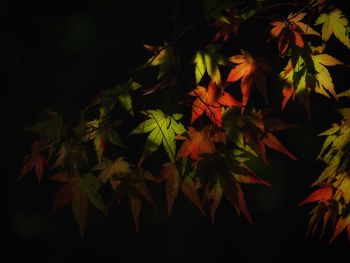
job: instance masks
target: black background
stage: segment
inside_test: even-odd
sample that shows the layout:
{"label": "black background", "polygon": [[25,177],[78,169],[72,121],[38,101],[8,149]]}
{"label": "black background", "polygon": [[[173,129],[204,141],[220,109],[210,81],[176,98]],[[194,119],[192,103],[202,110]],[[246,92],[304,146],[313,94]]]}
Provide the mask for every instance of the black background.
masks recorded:
{"label": "black background", "polygon": [[[163,40],[171,40],[173,36],[172,16],[174,5],[172,1],[129,1],[95,0],[82,3],[74,1],[52,1],[46,4],[25,6],[17,1],[0,1],[1,33],[0,44],[5,71],[3,78],[2,95],[3,116],[2,120],[4,172],[2,176],[6,191],[5,198],[7,209],[4,216],[7,254],[14,260],[32,259],[41,262],[65,262],[91,260],[112,260],[118,262],[137,260],[183,260],[188,259],[239,262],[293,262],[297,260],[334,262],[338,260],[349,261],[350,249],[345,233],[331,244],[327,243],[331,234],[327,232],[325,237],[305,237],[310,206],[298,207],[298,203],[310,192],[309,186],[317,177],[325,166],[315,160],[322,143],[317,134],[341,118],[332,109],[347,105],[348,101],[336,102],[317,95],[312,96],[312,122],[307,120],[298,102],[288,106],[282,116],[290,122],[299,123],[300,127],[278,134],[285,144],[300,159],[297,163],[269,150],[268,158],[271,165],[267,166],[257,160],[253,161],[258,174],[269,181],[274,187],[249,186],[245,188],[249,207],[255,222],[251,226],[244,218],[237,216],[232,206],[224,202],[218,211],[216,222],[213,226],[208,217],[203,217],[182,195],[178,199],[170,216],[166,215],[165,199],[161,188],[158,199],[159,207],[156,212],[146,205],[142,211],[140,231],[136,234],[126,202],[112,209],[110,219],[106,218],[91,208],[84,240],[80,239],[78,229],[69,208],[50,216],[50,208],[58,185],[45,179],[40,186],[32,174],[15,184],[22,159],[29,150],[33,135],[23,129],[44,118],[46,109],[60,112],[69,118],[78,118],[80,109],[84,107],[98,91],[126,80],[134,69],[143,63],[149,55],[142,47],[142,43],[161,44]],[[181,25],[193,23],[201,14],[200,1],[180,1],[182,20]],[[327,52],[344,61],[350,61],[348,50],[333,38],[330,43]],[[348,89],[346,74],[350,72],[345,68],[338,67],[332,72],[337,91]],[[205,27],[182,41],[182,48],[191,51],[194,41],[203,41],[201,32]],[[242,33],[242,47],[233,47],[236,51],[243,47],[254,52],[256,42],[249,40],[249,35]],[[276,49],[276,44],[272,42],[266,46]]]}

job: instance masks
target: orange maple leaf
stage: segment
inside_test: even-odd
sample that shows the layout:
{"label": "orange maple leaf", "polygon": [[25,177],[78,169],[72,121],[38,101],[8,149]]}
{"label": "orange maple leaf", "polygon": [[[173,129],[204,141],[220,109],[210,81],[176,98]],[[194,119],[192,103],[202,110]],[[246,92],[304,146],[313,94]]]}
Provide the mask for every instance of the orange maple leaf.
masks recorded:
{"label": "orange maple leaf", "polygon": [[272,71],[271,66],[265,62],[264,62],[262,58],[258,58],[254,59],[247,51],[241,50],[242,55],[236,55],[229,58],[230,61],[237,64],[230,72],[227,78],[227,82],[233,82],[237,81],[241,78],[241,85],[240,85],[242,96],[242,102],[245,107],[248,101],[253,85],[255,84],[264,97],[265,101],[267,101],[266,81],[265,77],[263,73],[268,73]]}
{"label": "orange maple leaf", "polygon": [[199,117],[205,112],[212,122],[216,124],[218,127],[222,127],[222,111],[221,106],[242,106],[242,104],[227,92],[224,91],[222,86],[217,86],[212,80],[209,84],[207,89],[201,86],[197,86],[197,88],[191,91],[189,95],[197,97],[194,102],[192,108],[192,112],[191,125]]}
{"label": "orange maple leaf", "polygon": [[278,43],[278,47],[280,55],[284,55],[290,47],[297,46],[303,49],[304,45],[304,41],[301,35],[315,35],[320,36],[320,34],[314,30],[308,25],[300,21],[305,17],[307,13],[299,13],[297,15],[290,13],[285,21],[275,21],[271,23],[273,27],[270,32],[270,33],[273,38],[277,38]]}
{"label": "orange maple leaf", "polygon": [[201,159],[200,154],[205,153],[211,153],[215,152],[215,146],[212,138],[210,134],[209,126],[207,126],[201,130],[198,130],[192,127],[188,127],[187,136],[183,136],[181,135],[176,137],[176,139],[181,140],[186,140],[181,146],[177,154],[177,158],[185,157],[190,156],[190,158],[197,161]]}

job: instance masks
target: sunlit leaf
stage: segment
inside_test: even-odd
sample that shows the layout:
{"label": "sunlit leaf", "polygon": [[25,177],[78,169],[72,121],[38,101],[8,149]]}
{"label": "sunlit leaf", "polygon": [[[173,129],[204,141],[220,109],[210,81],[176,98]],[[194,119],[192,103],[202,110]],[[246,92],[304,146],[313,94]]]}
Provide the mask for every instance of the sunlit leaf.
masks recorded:
{"label": "sunlit leaf", "polygon": [[174,162],[176,155],[176,146],[175,139],[176,135],[182,134],[185,130],[184,126],[178,121],[182,118],[183,114],[178,114],[166,115],[160,110],[148,110],[140,112],[148,117],[147,120],[138,125],[139,126],[130,133],[133,134],[142,134],[149,133],[144,148],[143,153],[142,160],[158,149],[158,147],[162,144],[171,161]]}
{"label": "sunlit leaf", "polygon": [[210,133],[210,128],[211,127],[207,126],[201,130],[198,130],[192,127],[188,127],[188,130],[185,136],[181,135],[176,137],[176,139],[181,140],[186,140],[182,144],[177,154],[177,158],[180,158],[190,156],[193,160],[197,160],[201,159],[201,153],[212,153],[215,151],[215,147],[213,139]]}
{"label": "sunlit leaf", "polygon": [[311,194],[303,201],[299,204],[302,205],[306,203],[309,203],[321,201],[327,201],[330,199],[331,199],[333,191],[332,187],[324,187],[316,190]]}
{"label": "sunlit leaf", "polygon": [[253,86],[254,84],[259,90],[267,103],[267,98],[266,81],[264,73],[268,73],[272,71],[271,66],[265,62],[264,62],[262,58],[258,58],[254,59],[247,51],[241,50],[242,55],[238,55],[230,57],[229,59],[232,63],[239,64],[233,68],[230,72],[227,78],[227,82],[235,82],[241,79],[241,85],[240,85],[242,96],[242,101],[244,106],[246,106],[248,100]]}
{"label": "sunlit leaf", "polygon": [[193,61],[195,65],[195,74],[196,84],[199,84],[205,73],[207,73],[210,77],[212,81],[218,85],[221,84],[221,75],[220,70],[218,65],[227,65],[227,59],[222,55],[217,52],[219,46],[215,45],[210,45],[206,51],[200,51],[196,52],[195,56]]}
{"label": "sunlit leaf", "polygon": [[322,40],[327,42],[330,38],[332,34],[342,43],[348,48],[350,49],[350,40],[348,36],[347,37],[346,29],[349,25],[349,21],[348,20],[338,8],[332,10],[332,11],[328,13],[324,13],[319,16],[315,22],[315,25],[319,25],[322,24]]}
{"label": "sunlit leaf", "polygon": [[195,101],[193,103],[192,110],[191,125],[197,119],[205,112],[211,121],[211,122],[216,124],[218,127],[222,127],[222,111],[221,106],[241,106],[242,104],[227,92],[225,92],[221,86],[216,86],[214,82],[211,81],[207,89],[201,86],[197,86],[197,88],[191,91],[189,95],[196,97]]}
{"label": "sunlit leaf", "polygon": [[148,61],[145,65],[146,66],[158,66],[159,68],[158,79],[164,75],[166,73],[167,73],[170,68],[174,63],[173,49],[171,45],[164,43],[164,46],[160,46],[146,45],[146,44],[143,46],[154,54]]}

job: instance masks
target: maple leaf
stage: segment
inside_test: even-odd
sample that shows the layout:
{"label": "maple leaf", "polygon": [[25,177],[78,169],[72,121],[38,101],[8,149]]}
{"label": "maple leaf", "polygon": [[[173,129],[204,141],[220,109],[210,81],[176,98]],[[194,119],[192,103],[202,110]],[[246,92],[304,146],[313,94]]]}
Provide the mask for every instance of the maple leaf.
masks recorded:
{"label": "maple leaf", "polygon": [[337,168],[342,164],[345,164],[345,161],[347,158],[348,153],[347,146],[350,142],[350,114],[347,118],[347,113],[342,109],[337,110],[345,114],[343,119],[340,124],[334,123],[331,128],[320,134],[320,136],[327,136],[323,144],[322,148],[318,157],[318,159],[321,159],[328,164],[332,171],[333,175],[336,175],[336,171],[341,171]]}
{"label": "maple leaf", "polygon": [[154,209],[156,206],[151,194],[144,180],[148,178],[153,178],[150,172],[146,171],[140,166],[131,166],[131,172],[123,174],[123,176],[119,178],[120,182],[116,187],[112,197],[112,202],[117,201],[120,203],[122,198],[125,196],[127,196],[136,231],[138,231],[139,227],[139,218],[141,210],[143,200],[147,201]]}
{"label": "maple leaf", "polygon": [[214,224],[216,212],[222,199],[223,195],[223,187],[220,182],[220,180],[217,180],[214,184],[211,189],[208,193],[207,198],[208,202],[210,202],[209,208],[211,217],[212,224],[213,222]]}
{"label": "maple leaf", "polygon": [[46,147],[45,143],[41,140],[35,140],[32,145],[31,154],[27,155],[24,160],[24,164],[17,181],[27,174],[31,171],[34,170],[39,183],[40,183],[41,179],[43,175],[44,167],[48,167],[48,163],[47,158],[44,156],[43,151],[44,153]]}
{"label": "maple leaf", "polygon": [[205,214],[200,198],[199,200],[198,191],[198,190],[200,187],[201,186],[199,180],[195,180],[197,179],[190,176],[188,176],[184,178],[182,182],[181,189],[182,191],[191,202],[198,208],[202,215],[206,215]]}
{"label": "maple leaf", "polygon": [[309,102],[308,98],[311,91],[314,91],[327,97],[332,96],[337,99],[337,97],[332,80],[332,79],[328,70],[325,66],[334,66],[343,64],[342,62],[327,54],[322,54],[322,48],[318,47],[311,47],[310,53],[305,52],[296,58],[293,58],[288,61],[287,65],[280,74],[280,78],[286,80],[283,89],[283,93],[282,110],[291,98],[298,98],[310,116],[309,107]]}
{"label": "maple leaf", "polygon": [[238,65],[233,68],[230,72],[227,78],[227,82],[235,82],[241,79],[241,83],[240,87],[242,95],[242,102],[245,107],[248,101],[253,85],[255,85],[259,90],[267,103],[266,79],[263,73],[270,73],[272,70],[271,66],[265,62],[264,62],[262,58],[258,58],[254,59],[247,51],[241,50],[242,55],[236,55],[229,58],[230,61]]}
{"label": "maple leaf", "polygon": [[102,91],[101,101],[101,105],[105,110],[107,112],[111,111],[114,107],[117,102],[125,111],[126,111],[132,116],[134,115],[132,102],[131,91],[135,91],[141,87],[141,84],[138,83],[132,80],[128,81],[122,85],[117,85],[113,88],[111,89],[107,89]]}
{"label": "maple leaf", "polygon": [[317,72],[316,77],[316,83],[315,92],[319,93],[327,97],[331,97],[327,94],[327,92],[331,94],[335,98],[337,99],[337,95],[334,89],[334,86],[330,74],[325,66],[331,66],[340,65],[344,64],[342,62],[327,54],[316,54],[318,53],[311,55],[312,60],[314,64],[314,67]]}
{"label": "maple leaf", "polygon": [[174,63],[173,49],[172,46],[165,42],[163,46],[158,46],[148,45],[144,44],[144,46],[147,50],[151,51],[154,55],[150,58],[144,66],[159,66],[159,68],[158,79],[164,75],[170,68]]}
{"label": "maple leaf", "polygon": [[132,165],[124,160],[124,157],[118,157],[113,163],[109,158],[104,158],[102,162],[96,165],[93,169],[94,170],[100,171],[99,180],[105,184],[108,180],[109,181],[113,190],[114,190],[118,187],[120,183],[122,178],[128,174],[132,173],[132,168],[131,170]]}
{"label": "maple leaf", "polygon": [[181,180],[180,175],[176,166],[176,164],[172,163],[164,163],[163,168],[160,173],[160,181],[165,180],[166,180],[166,191],[165,189],[168,208],[168,215],[169,215],[172,209],[175,200],[178,194],[178,190],[181,184]]}
{"label": "maple leaf", "polygon": [[142,202],[141,199],[137,198],[130,194],[129,193],[128,197],[130,208],[133,218],[135,229],[136,232],[138,232],[139,226],[139,219],[142,206]]}
{"label": "maple leaf", "polygon": [[294,160],[298,160],[293,154],[289,152],[272,132],[273,131],[278,131],[295,126],[274,118],[269,118],[267,113],[262,110],[256,112],[254,109],[249,113],[243,115],[239,114],[233,109],[228,109],[224,114],[223,118],[224,128],[228,136],[235,145],[242,149],[246,150],[254,155],[258,154],[262,158],[265,163],[268,163],[266,157],[266,146],[274,150],[284,154]]}
{"label": "maple leaf", "polygon": [[159,182],[166,181],[165,189],[167,202],[168,206],[168,214],[170,214],[175,200],[177,196],[180,189],[187,198],[191,202],[195,205],[202,214],[205,215],[200,199],[198,195],[198,191],[201,186],[198,177],[194,177],[195,171],[191,166],[188,158],[185,157],[175,163],[166,163],[164,164],[157,181]]}
{"label": "maple leaf", "polygon": [[201,86],[197,86],[197,88],[191,91],[189,95],[197,97],[193,103],[192,110],[191,124],[205,112],[211,121],[211,122],[216,124],[218,127],[222,127],[222,111],[221,106],[239,106],[243,105],[227,92],[223,91],[223,88],[215,85],[216,84],[212,81],[208,84],[208,89]]}
{"label": "maple leaf", "polygon": [[218,45],[210,45],[207,50],[208,51],[197,51],[194,58],[193,62],[195,65],[195,74],[196,84],[199,84],[205,73],[207,72],[213,82],[214,82],[218,85],[221,84],[221,75],[220,70],[218,65],[223,65],[223,66],[227,65],[227,59],[216,51],[221,47]]}
{"label": "maple leaf", "polygon": [[185,157],[190,156],[192,160],[196,160],[197,161],[201,159],[201,153],[212,153],[215,151],[215,147],[213,139],[210,133],[210,128],[211,127],[207,126],[201,130],[198,130],[192,127],[188,127],[188,130],[185,135],[179,135],[175,138],[179,140],[184,140],[177,154],[177,159]]}
{"label": "maple leaf", "polygon": [[62,208],[70,203],[72,203],[73,214],[79,226],[81,237],[83,237],[86,225],[86,222],[88,214],[89,203],[107,215],[107,211],[103,200],[98,190],[100,183],[98,179],[90,173],[81,176],[76,170],[73,175],[69,175],[68,173],[64,172],[59,173],[51,177],[51,179],[60,182],[65,183],[63,187],[58,191],[54,205],[53,212],[60,208]]}
{"label": "maple leaf", "polygon": [[149,155],[158,149],[158,147],[162,144],[171,161],[174,162],[176,154],[176,144],[175,139],[176,135],[182,134],[185,130],[184,126],[178,121],[182,118],[183,114],[179,114],[165,115],[161,110],[155,109],[157,110],[148,110],[140,112],[148,117],[148,119],[140,124],[137,128],[133,130],[130,134],[140,134],[149,133],[144,148],[143,155],[140,161],[141,162]]}
{"label": "maple leaf", "polygon": [[348,36],[347,35],[346,30],[349,25],[349,21],[348,20],[338,8],[332,10],[332,11],[328,13],[324,13],[319,16],[315,22],[315,25],[321,25],[322,23],[322,40],[326,42],[327,41],[329,40],[332,34],[342,43],[348,48],[350,49],[350,40]]}
{"label": "maple leaf", "polygon": [[224,196],[234,205],[238,214],[242,212],[249,221],[252,222],[251,217],[246,206],[244,195],[239,183],[242,183],[270,185],[270,184],[262,179],[257,177],[244,163],[240,161],[237,155],[230,153],[221,154],[217,153],[212,153],[208,154],[203,154],[203,158],[198,163],[198,167],[196,174],[202,181],[205,186],[206,191],[203,200],[209,203],[209,208],[212,222],[214,223],[215,219],[215,215],[221,201]]}
{"label": "maple leaf", "polygon": [[122,84],[115,85],[113,88],[103,90],[100,92],[92,100],[83,110],[83,112],[86,112],[94,106],[101,105],[101,110],[106,113],[112,111],[117,103],[128,113],[132,116],[134,115],[131,92],[137,90],[141,88],[141,84],[130,79]]}
{"label": "maple leaf", "polygon": [[332,242],[343,230],[347,229],[347,233],[349,242],[350,242],[350,214],[348,214],[345,218],[343,217],[340,218],[337,223],[335,229],[334,233],[332,237],[329,242]]}
{"label": "maple leaf", "polygon": [[222,37],[225,42],[229,39],[231,34],[237,35],[238,31],[240,25],[244,20],[238,17],[237,14],[237,10],[235,9],[228,9],[227,14],[227,16],[222,16],[218,17],[216,21],[210,24],[211,26],[218,27],[219,29],[217,33],[216,33],[214,37],[214,41],[219,41]]}
{"label": "maple leaf", "polygon": [[300,21],[308,14],[306,13],[292,14],[291,12],[285,21],[275,21],[270,23],[273,27],[270,32],[271,36],[278,39],[278,47],[280,55],[283,56],[287,52],[290,47],[296,47],[304,48],[304,41],[301,35],[315,35],[319,36],[319,33],[314,30],[308,25]]}
{"label": "maple leaf", "polygon": [[327,201],[331,199],[332,197],[333,192],[333,188],[329,186],[327,186],[316,190],[311,194],[303,201],[298,205],[302,205],[308,203],[323,201]]}
{"label": "maple leaf", "polygon": [[106,118],[97,119],[90,121],[81,123],[78,127],[75,128],[75,132],[77,136],[81,136],[83,142],[87,142],[92,140],[96,151],[97,157],[99,162],[101,162],[104,151],[105,150],[107,141],[113,144],[122,148],[126,148],[126,147],[121,140],[115,129],[121,122],[119,121],[111,121]]}

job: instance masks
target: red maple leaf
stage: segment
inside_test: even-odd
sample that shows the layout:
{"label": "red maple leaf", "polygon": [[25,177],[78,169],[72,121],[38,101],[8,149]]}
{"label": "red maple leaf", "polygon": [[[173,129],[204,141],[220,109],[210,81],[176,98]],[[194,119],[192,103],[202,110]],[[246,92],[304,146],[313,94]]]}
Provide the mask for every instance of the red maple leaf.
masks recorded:
{"label": "red maple leaf", "polygon": [[197,88],[191,91],[189,95],[197,97],[194,102],[192,108],[192,113],[191,124],[205,112],[212,122],[215,123],[218,127],[222,127],[222,111],[221,106],[242,106],[242,104],[227,92],[223,90],[222,86],[216,86],[212,80],[208,85],[208,89],[201,86],[197,86]]}
{"label": "red maple leaf", "polygon": [[19,177],[17,181],[34,169],[36,177],[37,177],[39,184],[43,175],[44,167],[48,167],[48,162],[46,158],[43,154],[43,153],[45,149],[45,145],[43,141],[41,140],[35,140],[32,145],[31,154],[27,155],[24,160],[24,164]]}
{"label": "red maple leaf", "polygon": [[327,201],[331,199],[332,198],[332,194],[333,192],[332,187],[328,186],[318,189],[312,193],[303,201],[298,205],[302,205],[306,203],[310,203],[320,201]]}
{"label": "red maple leaf", "polygon": [[181,146],[177,154],[177,158],[185,157],[190,156],[192,159],[197,161],[201,159],[200,154],[205,153],[213,153],[216,149],[210,134],[209,125],[201,130],[196,130],[195,128],[191,127],[188,128],[187,136],[177,136],[176,139],[181,140],[186,140]]}

